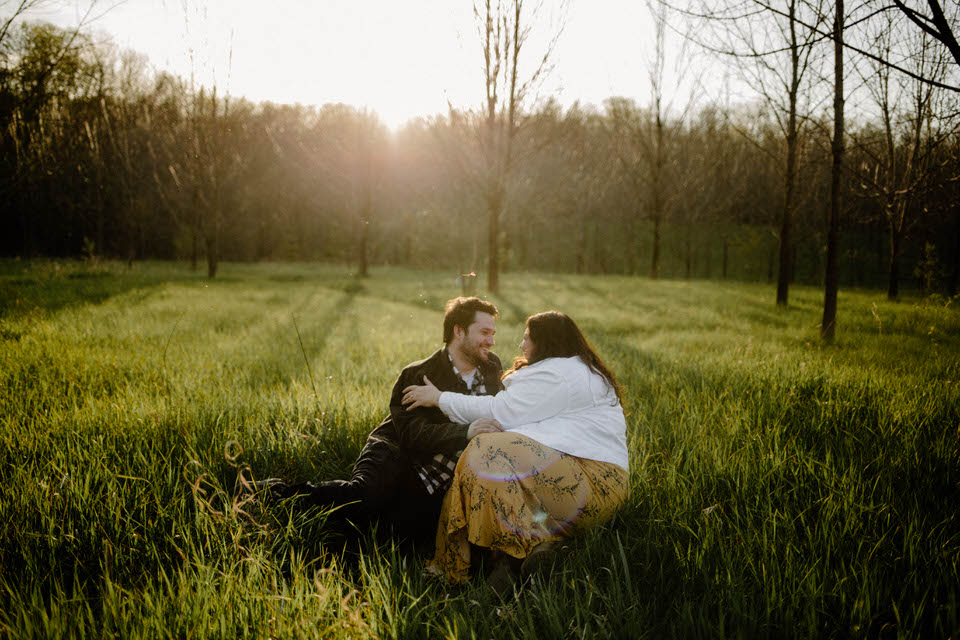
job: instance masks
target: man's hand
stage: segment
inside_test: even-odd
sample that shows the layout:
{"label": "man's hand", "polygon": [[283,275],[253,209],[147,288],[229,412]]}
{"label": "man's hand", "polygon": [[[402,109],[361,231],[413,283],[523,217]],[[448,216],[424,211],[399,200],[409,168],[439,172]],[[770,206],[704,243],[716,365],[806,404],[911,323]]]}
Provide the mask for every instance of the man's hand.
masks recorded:
{"label": "man's hand", "polygon": [[467,435],[467,439],[470,440],[480,433],[488,433],[501,432],[504,430],[496,420],[489,418],[480,418],[471,423],[468,428]]}
{"label": "man's hand", "polygon": [[413,385],[406,387],[403,391],[404,395],[402,399],[402,404],[407,405],[406,411],[410,411],[421,406],[429,407],[438,405],[441,392],[436,386],[432,384],[426,376],[423,377],[425,384],[422,386]]}

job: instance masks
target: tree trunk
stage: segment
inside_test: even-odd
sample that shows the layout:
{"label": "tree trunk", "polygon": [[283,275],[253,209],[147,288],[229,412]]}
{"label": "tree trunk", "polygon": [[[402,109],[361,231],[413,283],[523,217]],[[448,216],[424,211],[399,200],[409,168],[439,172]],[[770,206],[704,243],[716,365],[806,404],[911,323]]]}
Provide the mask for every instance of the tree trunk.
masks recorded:
{"label": "tree trunk", "polygon": [[191,237],[191,271],[197,271],[198,268],[200,236],[203,230],[198,187],[194,186],[191,195],[191,217],[189,218],[190,224],[189,228]]}
{"label": "tree trunk", "polygon": [[932,288],[931,286],[933,278],[930,277],[929,266],[931,254],[936,249],[928,243],[926,229],[921,229],[919,241],[919,246],[921,247],[920,262],[919,268],[915,269],[914,274],[917,279],[917,286],[921,297],[925,297],[931,293]]}
{"label": "tree trunk", "polygon": [[[511,244],[511,238],[520,236],[527,237],[522,228],[523,220],[516,221],[516,229],[502,228],[501,232],[499,252],[501,258],[499,267],[500,273],[507,273],[518,264],[525,264],[526,260],[527,250],[526,246],[522,246],[522,252],[513,248]],[[519,254],[521,258],[519,261],[516,254]]]}
{"label": "tree trunk", "polygon": [[712,243],[708,242],[705,247],[705,278],[709,280],[712,278]]}
{"label": "tree trunk", "polygon": [[372,206],[372,198],[370,182],[371,171],[368,156],[366,170],[366,178],[363,188],[363,193],[359,215],[359,222],[360,226],[359,231],[357,251],[358,269],[358,276],[364,278],[368,276],[369,270],[369,237],[371,222]]}
{"label": "tree trunk", "polygon": [[368,247],[369,221],[366,213],[361,217],[358,244],[358,273],[359,277],[368,277]]}
{"label": "tree trunk", "polygon": [[95,187],[97,195],[95,206],[97,207],[95,235],[96,239],[96,243],[95,247],[96,255],[104,256],[105,244],[105,208],[102,182]]}
{"label": "tree trunk", "polygon": [[722,279],[726,280],[728,277],[728,269],[729,247],[728,237],[725,234],[722,239],[722,246],[723,250],[722,261]]}
{"label": "tree trunk", "polygon": [[126,261],[128,270],[132,269],[136,251],[135,248],[135,239],[134,230],[128,228],[127,232],[126,253]]}
{"label": "tree trunk", "polygon": [[267,257],[266,223],[261,219],[257,225],[257,241],[255,253],[257,261],[261,262],[266,260]]}
{"label": "tree trunk", "polygon": [[685,245],[685,280],[690,280],[692,268],[692,250],[689,226],[684,237]]}
{"label": "tree trunk", "polygon": [[660,255],[660,225],[664,214],[663,187],[662,183],[665,164],[664,131],[664,124],[661,116],[659,99],[657,101],[656,126],[656,151],[655,164],[652,185],[653,208],[652,215],[654,225],[651,272],[651,279],[659,279]]}
{"label": "tree trunk", "polygon": [[[214,206],[212,213],[212,219],[206,229],[205,237],[208,268],[208,277],[212,279],[216,276],[218,268],[219,254],[219,223],[220,217],[219,204]],[[215,194],[215,201],[219,202],[219,195]]]}
{"label": "tree trunk", "polygon": [[578,237],[576,253],[576,274],[584,274],[586,270],[587,236],[587,217],[583,217],[578,229]]}
{"label": "tree trunk", "polygon": [[651,274],[651,278],[655,280],[659,278],[660,246],[660,225],[661,221],[659,216],[654,216],[653,221],[654,225],[653,230],[653,244],[652,251]]}
{"label": "tree trunk", "polygon": [[206,235],[206,245],[208,269],[208,277],[212,279],[216,276],[218,268],[218,234],[214,231]]}
{"label": "tree trunk", "polygon": [[500,217],[502,206],[502,200],[499,193],[490,193],[487,198],[488,212],[488,272],[487,287],[490,292],[496,294],[499,289],[499,245]]}
{"label": "tree trunk", "polygon": [[[593,239],[593,249],[594,256],[593,260],[594,270],[598,270],[600,273],[607,274],[607,269],[605,257],[603,253],[600,224],[599,220],[594,220]],[[632,251],[632,247],[628,248],[628,253]]]}
{"label": "tree trunk", "polygon": [[136,203],[130,198],[125,198],[126,202],[126,207],[124,225],[126,233],[126,260],[128,270],[132,269],[133,264],[136,254],[136,222],[137,216]]}
{"label": "tree trunk", "polygon": [[947,289],[947,295],[952,297],[958,294],[958,284],[960,284],[960,208],[957,208],[956,229],[956,239],[953,253],[954,259],[953,266]]}
{"label": "tree trunk", "polygon": [[790,3],[790,41],[792,69],[791,82],[788,94],[788,120],[786,136],[786,162],[783,216],[780,235],[780,254],[776,301],[777,305],[784,306],[788,304],[788,292],[792,274],[791,264],[792,238],[792,214],[797,163],[798,130],[797,117],[797,98],[799,90],[799,51],[795,32],[796,26],[794,21],[795,3]]}
{"label": "tree trunk", "polygon": [[415,221],[412,213],[408,213],[405,218],[406,222],[406,232],[404,237],[403,252],[403,264],[409,267],[412,263],[412,247]]}
{"label": "tree trunk", "polygon": [[785,189],[785,200],[779,238],[779,268],[777,280],[776,304],[781,305],[788,305],[788,293],[792,270],[791,251],[792,206],[793,192],[793,178],[792,174],[795,162],[793,144],[788,142],[788,165]]}
{"label": "tree trunk", "polygon": [[837,263],[838,249],[838,229],[842,198],[841,173],[843,169],[844,143],[843,47],[843,20],[844,0],[837,0],[834,30],[835,65],[834,120],[834,129],[832,145],[831,198],[829,217],[825,279],[825,293],[823,317],[821,325],[821,337],[826,342],[833,342],[835,335],[838,286],[838,267]]}
{"label": "tree trunk", "polygon": [[900,236],[892,223],[890,226],[890,240],[888,294],[888,300],[897,302],[899,293],[899,268]]}

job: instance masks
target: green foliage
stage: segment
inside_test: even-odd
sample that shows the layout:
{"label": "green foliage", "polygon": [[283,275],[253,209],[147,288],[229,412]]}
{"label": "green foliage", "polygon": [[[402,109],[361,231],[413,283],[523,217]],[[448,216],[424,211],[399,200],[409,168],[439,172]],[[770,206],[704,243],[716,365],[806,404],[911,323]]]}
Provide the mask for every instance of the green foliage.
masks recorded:
{"label": "green foliage", "polygon": [[769,286],[651,280],[641,278],[508,274],[501,285],[498,353],[510,360],[528,314],[550,308],[565,310],[577,320],[624,384],[633,497],[614,520],[570,542],[571,551],[548,579],[531,585],[512,601],[501,604],[480,580],[455,588],[422,575],[423,558],[368,537],[361,555],[344,554],[324,523],[327,514],[253,502],[241,488],[250,478],[278,475],[297,480],[343,477],[368,433],[382,417],[394,377],[405,363],[429,353],[439,344],[442,303],[458,293],[455,274],[380,268],[361,283],[341,268],[315,265],[226,266],[216,281],[201,280],[179,265],[139,265],[132,272],[109,263],[6,263],[0,266],[0,634],[12,637],[495,637],[947,637],[959,633],[960,527],[955,510],[960,500],[960,317],[946,299],[889,303],[876,294],[841,292],[837,344],[824,348],[817,339],[821,292],[795,286],[788,309],[777,309]]}

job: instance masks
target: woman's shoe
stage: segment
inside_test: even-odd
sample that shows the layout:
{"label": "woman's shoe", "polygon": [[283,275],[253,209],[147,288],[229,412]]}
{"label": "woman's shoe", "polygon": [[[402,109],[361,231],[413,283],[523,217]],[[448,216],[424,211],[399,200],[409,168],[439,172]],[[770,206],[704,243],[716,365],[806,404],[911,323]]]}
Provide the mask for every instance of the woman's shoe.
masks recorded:
{"label": "woman's shoe", "polygon": [[545,575],[554,565],[559,558],[559,553],[562,547],[560,542],[555,540],[547,540],[535,546],[527,557],[523,561],[520,567],[521,575],[525,581],[533,575]]}
{"label": "woman's shoe", "polygon": [[490,573],[486,579],[488,585],[503,601],[513,595],[514,586],[517,579],[517,568],[518,560],[500,551],[496,556],[494,566]]}

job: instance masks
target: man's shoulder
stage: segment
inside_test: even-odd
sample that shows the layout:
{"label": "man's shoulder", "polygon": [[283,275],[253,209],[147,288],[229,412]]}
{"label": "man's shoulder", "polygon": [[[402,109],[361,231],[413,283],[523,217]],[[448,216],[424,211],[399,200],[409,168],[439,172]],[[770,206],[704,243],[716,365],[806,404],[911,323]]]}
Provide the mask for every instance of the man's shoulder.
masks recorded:
{"label": "man's shoulder", "polygon": [[398,384],[422,384],[422,376],[445,377],[448,368],[452,376],[452,369],[450,365],[444,349],[442,347],[426,358],[408,363],[401,371],[398,377]]}
{"label": "man's shoulder", "polygon": [[409,363],[402,368],[402,373],[417,371],[427,368],[435,367],[439,364],[443,363],[445,359],[444,349],[442,347],[429,356],[420,360],[414,361]]}

